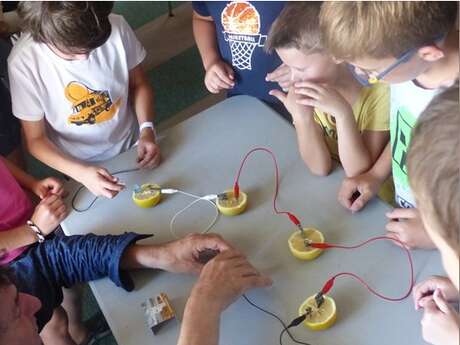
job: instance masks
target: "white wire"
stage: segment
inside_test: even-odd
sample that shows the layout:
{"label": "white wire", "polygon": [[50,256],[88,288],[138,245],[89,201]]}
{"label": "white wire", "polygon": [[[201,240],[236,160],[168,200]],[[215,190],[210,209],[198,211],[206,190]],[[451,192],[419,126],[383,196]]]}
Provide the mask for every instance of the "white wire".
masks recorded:
{"label": "white wire", "polygon": [[201,232],[201,234],[204,234],[208,232],[214,226],[217,221],[219,216],[219,212],[216,204],[208,198],[208,196],[201,197],[196,195],[179,190],[176,192],[190,197],[195,198],[195,200],[189,204],[184,208],[176,213],[172,218],[170,222],[170,232],[173,237],[177,239],[182,238],[176,234],[174,230],[174,224],[177,217],[184,212],[200,201],[206,201],[210,203],[214,208],[215,210],[215,214],[214,218],[210,224],[206,227],[204,231]]}

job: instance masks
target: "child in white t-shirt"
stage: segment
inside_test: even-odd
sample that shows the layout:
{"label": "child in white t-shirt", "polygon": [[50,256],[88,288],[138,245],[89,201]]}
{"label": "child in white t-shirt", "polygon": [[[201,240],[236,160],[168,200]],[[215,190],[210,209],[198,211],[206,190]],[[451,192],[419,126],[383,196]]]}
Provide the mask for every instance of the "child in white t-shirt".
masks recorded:
{"label": "child in white t-shirt", "polygon": [[114,4],[110,2],[23,2],[19,8],[19,14],[23,22],[24,33],[13,49],[9,58],[9,74],[14,115],[22,120],[26,142],[31,154],[43,162],[82,183],[94,194],[112,198],[122,189],[123,185],[105,169],[98,166],[97,162],[111,158],[128,149],[139,139],[138,162],[140,167],[151,168],[159,164],[160,154],[153,128],[153,92],[141,64],[147,54],[124,18],[110,13]]}

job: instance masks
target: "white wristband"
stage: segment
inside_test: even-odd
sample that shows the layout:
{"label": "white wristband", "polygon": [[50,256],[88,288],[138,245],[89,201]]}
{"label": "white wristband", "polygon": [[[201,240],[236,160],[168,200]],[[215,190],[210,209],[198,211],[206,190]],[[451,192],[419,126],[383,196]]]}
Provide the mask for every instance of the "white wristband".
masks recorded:
{"label": "white wristband", "polygon": [[154,135],[156,139],[156,132],[154,124],[151,122],[144,122],[140,125],[139,130],[139,132],[143,132],[141,131],[146,128],[151,128],[154,134]]}

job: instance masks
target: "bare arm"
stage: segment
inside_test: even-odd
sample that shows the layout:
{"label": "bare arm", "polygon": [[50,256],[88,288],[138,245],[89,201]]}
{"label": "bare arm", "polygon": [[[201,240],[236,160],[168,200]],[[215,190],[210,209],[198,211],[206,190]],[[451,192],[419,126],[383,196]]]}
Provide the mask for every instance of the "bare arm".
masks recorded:
{"label": "bare arm", "polygon": [[47,137],[45,129],[45,120],[43,119],[37,121],[29,121],[21,120],[24,131],[26,144],[29,151],[32,155],[49,166],[73,178],[78,181],[81,173],[85,166],[83,163],[66,155],[53,143]]}
{"label": "bare arm", "polygon": [[205,17],[200,15],[194,11],[193,14],[193,31],[196,43],[201,56],[204,68],[206,71],[214,63],[221,59],[220,53],[217,44],[217,38],[216,33],[215,24],[212,17]]}
{"label": "bare arm", "polygon": [[37,121],[29,121],[21,120],[24,131],[27,148],[33,156],[53,168],[69,176],[85,185],[94,195],[101,195],[110,198],[114,197],[117,193],[123,189],[123,185],[118,184],[118,179],[112,176],[106,169],[87,165],[65,154],[53,143],[48,138],[45,131],[45,119]]}
{"label": "bare arm", "polygon": [[0,158],[7,167],[10,172],[12,175],[18,182],[23,188],[33,191],[34,187],[34,186],[38,181],[32,176],[28,174],[13,163],[6,159],[2,157],[0,157]]}
{"label": "bare arm", "polygon": [[4,231],[0,232],[0,249],[2,250],[11,251],[15,249],[35,243],[37,241],[37,237],[35,235],[25,224],[18,227]]}
{"label": "bare arm", "polygon": [[279,90],[271,90],[270,94],[276,97],[282,102],[293,117],[293,123],[296,129],[299,150],[302,158],[307,166],[314,175],[325,176],[330,173],[332,166],[332,160],[321,129],[314,119],[313,108],[308,106],[301,105],[297,103],[299,96],[295,93],[295,89],[291,87],[287,95]]}

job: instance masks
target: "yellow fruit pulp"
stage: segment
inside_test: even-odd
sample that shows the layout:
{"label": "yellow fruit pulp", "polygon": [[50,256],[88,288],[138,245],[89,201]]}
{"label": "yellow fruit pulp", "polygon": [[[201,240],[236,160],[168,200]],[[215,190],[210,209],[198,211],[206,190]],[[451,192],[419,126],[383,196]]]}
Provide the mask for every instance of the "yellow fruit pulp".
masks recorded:
{"label": "yellow fruit pulp", "polygon": [[161,198],[161,193],[158,189],[161,187],[156,184],[143,184],[138,191],[133,191],[132,198],[135,204],[143,208],[147,208],[152,207],[158,204]]}
{"label": "yellow fruit pulp", "polygon": [[217,198],[216,204],[218,208],[221,213],[227,216],[235,216],[240,214],[246,210],[247,204],[247,194],[240,191],[239,194],[238,199],[235,198],[233,190],[228,190],[224,192],[226,196],[225,199],[220,197]]}
{"label": "yellow fruit pulp", "polygon": [[337,315],[336,306],[335,301],[330,297],[326,295],[323,296],[324,300],[320,307],[317,306],[315,298],[315,295],[308,298],[299,308],[299,316],[303,315],[307,312],[307,316],[303,323],[307,327],[311,329],[316,331],[328,329],[330,327],[335,323]]}
{"label": "yellow fruit pulp", "polygon": [[313,228],[304,228],[303,235],[305,236],[303,237],[301,231],[297,231],[291,235],[288,241],[289,247],[293,255],[297,258],[303,260],[313,260],[321,254],[323,250],[321,249],[315,248],[308,246],[308,242],[324,243],[324,237],[321,232]]}

